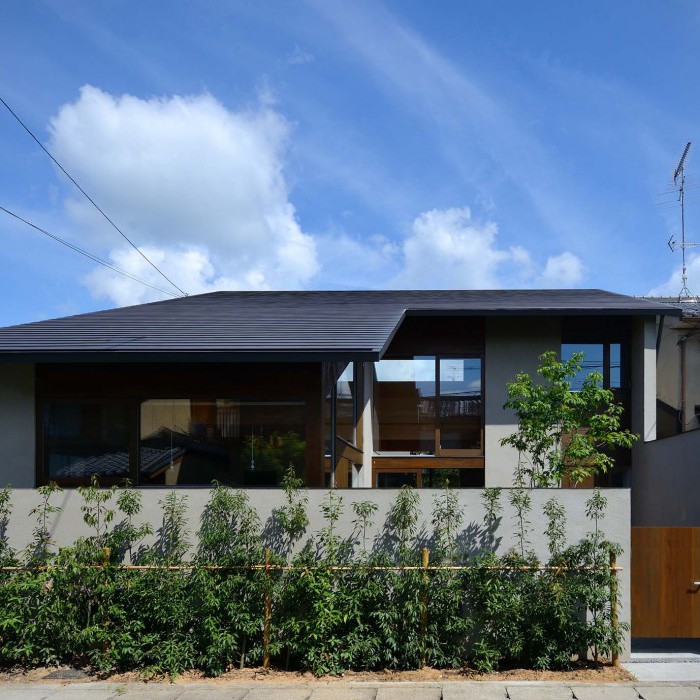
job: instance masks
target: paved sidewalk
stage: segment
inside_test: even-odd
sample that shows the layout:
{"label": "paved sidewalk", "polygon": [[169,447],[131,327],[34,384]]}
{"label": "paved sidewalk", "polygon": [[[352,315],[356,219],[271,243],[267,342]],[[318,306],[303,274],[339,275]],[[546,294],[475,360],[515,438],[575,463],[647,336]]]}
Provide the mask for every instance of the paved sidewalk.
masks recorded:
{"label": "paved sidewalk", "polygon": [[247,685],[235,685],[189,684],[185,685],[143,684],[121,684],[105,682],[91,682],[71,684],[0,684],[0,699],[5,700],[108,700],[113,698],[121,700],[239,700],[669,700],[700,700],[700,684],[656,683],[579,684],[536,682],[507,683],[501,682],[397,683],[345,683],[282,685],[263,684]]}
{"label": "paved sidewalk", "polygon": [[694,682],[700,685],[700,654],[692,652],[654,651],[632,652],[629,662],[623,663],[623,667],[631,673],[634,677],[640,681]]}

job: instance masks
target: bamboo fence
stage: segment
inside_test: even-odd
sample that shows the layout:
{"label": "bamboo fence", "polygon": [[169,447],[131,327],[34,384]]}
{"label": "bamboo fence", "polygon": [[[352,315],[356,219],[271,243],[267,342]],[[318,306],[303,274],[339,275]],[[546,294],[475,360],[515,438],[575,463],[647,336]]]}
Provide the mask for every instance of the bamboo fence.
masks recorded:
{"label": "bamboo fence", "polygon": [[[159,570],[166,571],[264,571],[266,581],[264,597],[263,634],[263,667],[267,669],[270,665],[270,637],[272,610],[272,587],[270,583],[270,576],[272,571],[312,571],[316,570],[331,571],[423,571],[423,588],[420,599],[421,610],[420,621],[420,632],[422,641],[421,666],[425,666],[425,640],[427,633],[427,620],[429,571],[458,571],[473,570],[496,571],[550,571],[556,573],[608,570],[612,574],[610,582],[611,620],[614,631],[619,632],[619,621],[617,600],[618,592],[618,573],[623,569],[617,565],[616,555],[611,551],[608,566],[567,567],[561,566],[493,566],[467,565],[430,565],[430,551],[427,547],[421,550],[421,566],[392,565],[394,566],[376,566],[359,563],[352,565],[287,565],[272,563],[272,552],[270,548],[265,549],[264,563],[245,565],[208,565],[204,564],[154,565],[110,565],[110,549],[106,546],[103,550],[103,562],[99,564],[87,565],[92,568],[103,568],[110,567],[118,570],[135,571]],[[0,571],[16,572],[21,571],[48,571],[63,568],[60,564],[39,566],[25,565],[0,567]],[[619,656],[617,652],[612,652],[611,661],[614,666],[619,666]]]}

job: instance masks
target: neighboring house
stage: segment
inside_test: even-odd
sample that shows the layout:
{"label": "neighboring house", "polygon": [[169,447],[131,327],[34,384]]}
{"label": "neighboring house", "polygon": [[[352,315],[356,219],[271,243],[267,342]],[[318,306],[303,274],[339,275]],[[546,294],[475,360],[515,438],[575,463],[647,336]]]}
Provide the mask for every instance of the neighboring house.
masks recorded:
{"label": "neighboring house", "polygon": [[664,438],[700,428],[700,303],[696,298],[688,299],[676,299],[661,298],[653,300],[666,303],[675,310],[680,310],[682,315],[661,316],[657,328],[657,438]]}
{"label": "neighboring house", "polygon": [[632,525],[637,526],[700,526],[700,484],[697,478],[700,465],[700,304],[696,299],[651,298],[647,301],[666,305],[667,311],[658,316],[656,328],[657,365],[657,432],[655,440],[648,440],[639,451],[633,482],[632,505]]}
{"label": "neighboring house", "polygon": [[646,439],[636,450],[631,484],[632,619],[632,634],[636,637],[700,638],[700,605],[698,601],[700,572],[700,429],[700,303],[695,299],[648,298],[649,302],[665,304],[667,311],[659,314],[656,326],[657,400],[656,439]]}

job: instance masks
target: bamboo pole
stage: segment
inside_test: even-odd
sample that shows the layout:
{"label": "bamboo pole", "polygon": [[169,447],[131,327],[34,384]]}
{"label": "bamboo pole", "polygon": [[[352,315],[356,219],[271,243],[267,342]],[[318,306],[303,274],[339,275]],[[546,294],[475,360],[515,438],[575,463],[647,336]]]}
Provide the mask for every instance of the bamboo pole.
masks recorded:
{"label": "bamboo pole", "polygon": [[430,553],[428,548],[422,548],[423,588],[421,594],[421,660],[420,658],[421,667],[425,667],[426,663],[426,647],[427,625],[427,604],[429,577],[429,555]]}
{"label": "bamboo pole", "polygon": [[270,665],[270,633],[271,611],[270,561],[271,557],[271,549],[266,547],[265,554],[265,587],[264,610],[263,647],[263,668],[268,669]]}
{"label": "bamboo pole", "polygon": [[[616,565],[616,555],[614,551],[610,551],[610,565],[611,575],[610,584],[611,624],[616,637],[619,632],[618,605],[618,579],[617,574],[618,568]],[[620,665],[618,650],[614,649],[612,653],[612,665],[616,667]]]}
{"label": "bamboo pole", "polygon": [[[452,571],[477,570],[504,571],[552,571],[556,572],[608,570],[609,567],[594,566],[580,567],[546,566],[429,566],[367,566],[363,564],[340,566],[305,566],[262,564],[231,566],[209,565],[125,565],[115,566],[117,570],[136,571],[156,570],[171,571],[193,571],[197,570],[224,571],[242,570],[309,571],[315,570],[334,571],[352,571],[360,568],[371,571]],[[58,565],[30,566],[0,566],[0,571],[42,571],[65,568]],[[103,564],[85,565],[90,568],[101,568]],[[612,569],[617,572],[622,571],[622,567],[616,566]]]}
{"label": "bamboo pole", "polygon": [[[102,604],[103,626],[104,626],[105,634],[109,625],[109,616],[107,611],[108,607],[106,601],[102,600]],[[108,567],[110,558],[111,551],[109,547],[103,547],[103,555],[102,568],[105,569]],[[103,651],[106,651],[108,647],[106,640],[102,642]],[[108,580],[105,573],[105,578],[104,582],[106,588],[108,584]]]}

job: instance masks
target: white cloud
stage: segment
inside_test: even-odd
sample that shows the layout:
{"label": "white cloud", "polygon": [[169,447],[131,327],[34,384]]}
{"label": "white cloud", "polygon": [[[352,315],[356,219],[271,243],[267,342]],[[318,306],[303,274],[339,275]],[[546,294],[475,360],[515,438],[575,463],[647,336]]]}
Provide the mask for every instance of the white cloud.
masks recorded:
{"label": "white cloud", "polygon": [[[283,173],[283,161],[290,127],[282,116],[265,104],[238,112],[230,111],[210,95],[143,99],[127,95],[116,97],[86,85],[75,102],[63,106],[51,121],[51,147],[57,157],[103,208],[177,284],[191,293],[224,288],[299,288],[305,286],[318,270],[315,241],[299,227]],[[71,194],[65,204],[70,217],[88,233],[92,244],[110,248],[110,258],[120,266],[162,287],[166,282],[104,222],[84,198]],[[136,303],[163,296],[100,268],[85,278],[92,293],[120,304]]]}
{"label": "white cloud", "polygon": [[[681,290],[682,284],[682,266],[675,267],[668,279],[664,282],[651,289],[647,294],[650,296],[678,296]],[[700,255],[694,254],[690,254],[687,258],[686,264],[689,290],[692,295],[700,294]]]}
{"label": "white cloud", "polygon": [[393,279],[393,286],[405,288],[470,288],[481,289],[511,287],[576,286],[581,280],[584,266],[576,256],[568,252],[547,259],[544,269],[540,272],[529,251],[519,246],[500,248],[497,242],[498,227],[493,221],[480,222],[474,221],[468,208],[453,208],[444,210],[431,210],[420,215],[413,223],[411,231],[404,241],[401,250],[401,272]]}
{"label": "white cloud", "polygon": [[[583,265],[575,255],[566,251],[538,263],[531,251],[521,246],[499,246],[497,223],[473,219],[469,208],[430,210],[417,216],[404,238],[390,238],[384,235],[352,236],[343,231],[313,236],[302,231],[289,195],[283,169],[289,130],[286,120],[265,101],[248,110],[231,112],[210,95],[143,99],[127,95],[115,97],[88,85],[74,103],[64,105],[51,122],[51,147],[64,165],[157,266],[191,295],[220,289],[290,289],[314,287],[492,288],[576,286],[583,277]],[[129,247],[84,198],[70,191],[64,206],[90,249],[101,249],[115,265],[161,289],[168,285],[137,251]],[[163,294],[103,268],[97,268],[82,279],[93,295],[123,306],[162,298]]]}
{"label": "white cloud", "polygon": [[318,250],[323,266],[318,282],[322,287],[327,289],[362,288],[373,289],[386,287],[393,275],[399,270],[401,247],[393,240],[381,235],[370,236],[367,240],[351,236],[344,232],[336,232],[317,237]]}
{"label": "white cloud", "polygon": [[583,277],[584,273],[584,266],[580,259],[568,251],[556,256],[550,256],[547,260],[542,274],[538,276],[537,282],[537,286],[548,288],[573,287],[579,284]]}

